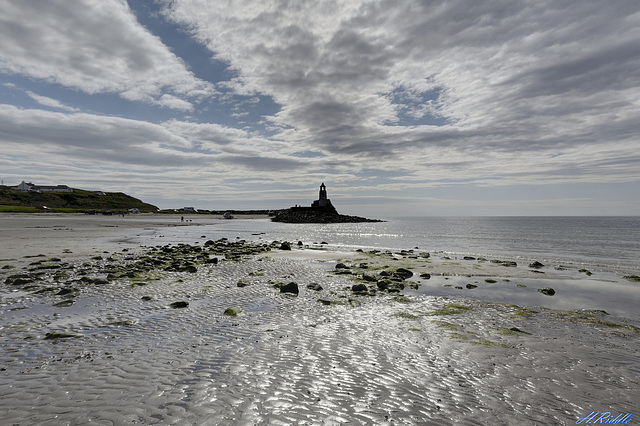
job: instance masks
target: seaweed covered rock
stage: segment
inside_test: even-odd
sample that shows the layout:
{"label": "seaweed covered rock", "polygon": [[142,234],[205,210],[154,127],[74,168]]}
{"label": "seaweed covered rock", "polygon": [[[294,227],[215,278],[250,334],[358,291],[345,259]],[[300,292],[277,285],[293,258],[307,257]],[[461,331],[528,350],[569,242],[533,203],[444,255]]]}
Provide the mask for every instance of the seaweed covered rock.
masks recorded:
{"label": "seaweed covered rock", "polygon": [[242,311],[241,309],[227,308],[223,313],[223,315],[228,316],[234,317],[241,313]]}
{"label": "seaweed covered rock", "polygon": [[394,276],[404,280],[410,278],[414,275],[412,271],[409,270],[404,268],[399,268],[393,273],[393,277]]}
{"label": "seaweed covered rock", "polygon": [[355,293],[367,293],[368,291],[368,287],[364,284],[360,283],[358,284],[354,284],[351,289]]}
{"label": "seaweed covered rock", "polygon": [[555,295],[555,291],[553,288],[547,287],[545,288],[544,288],[537,289],[537,291],[548,296],[552,296]]}

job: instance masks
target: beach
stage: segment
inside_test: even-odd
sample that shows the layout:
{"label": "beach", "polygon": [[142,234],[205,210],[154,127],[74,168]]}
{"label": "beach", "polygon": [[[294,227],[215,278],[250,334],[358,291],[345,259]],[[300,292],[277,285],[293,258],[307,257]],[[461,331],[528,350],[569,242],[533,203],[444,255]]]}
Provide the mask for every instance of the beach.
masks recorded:
{"label": "beach", "polygon": [[[640,317],[628,301],[637,300],[636,289],[622,278],[629,272],[603,271],[597,280],[616,286],[616,297],[597,294],[588,270],[555,266],[510,265],[510,260],[461,256],[408,246],[404,250],[352,249],[321,241],[247,241],[231,236],[214,239],[203,230],[230,222],[200,215],[147,215],[120,217],[69,215],[4,215],[0,217],[0,319],[2,364],[0,368],[0,414],[6,424],[169,424],[182,425],[389,424],[573,424],[597,411],[593,418],[637,420],[631,415],[640,401]],[[187,230],[198,237],[188,244],[174,242],[172,235]]]}

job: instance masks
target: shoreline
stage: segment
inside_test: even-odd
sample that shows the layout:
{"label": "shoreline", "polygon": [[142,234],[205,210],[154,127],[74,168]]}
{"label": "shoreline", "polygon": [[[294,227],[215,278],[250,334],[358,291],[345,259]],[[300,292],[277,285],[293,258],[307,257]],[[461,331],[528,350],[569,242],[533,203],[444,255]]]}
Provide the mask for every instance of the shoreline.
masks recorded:
{"label": "shoreline", "polygon": [[[126,228],[81,226],[78,222],[64,227],[15,229],[35,237],[49,233],[59,249],[77,241],[80,232],[89,243],[56,261],[53,253],[10,261],[1,255],[0,267],[15,264],[13,269],[0,269],[3,283],[0,298],[3,361],[0,370],[0,412],[8,422],[84,421],[134,423],[244,424],[293,423],[457,424],[470,421],[495,424],[525,423],[570,424],[594,411],[633,412],[639,401],[640,317],[608,315],[590,306],[587,310],[557,309],[464,298],[496,285],[550,300],[569,297],[560,286],[555,296],[544,296],[531,287],[516,287],[521,280],[535,280],[542,274],[524,266],[512,267],[486,260],[444,259],[433,252],[427,257],[416,250],[389,252],[341,251],[322,245],[283,250],[279,243],[203,240],[193,245],[167,244],[147,248],[131,242],[115,243],[109,251],[102,241],[169,226],[161,222],[129,223]],[[549,280],[575,281],[588,275],[576,270],[556,270],[552,266],[541,268]],[[297,282],[298,296],[279,292],[281,284]],[[5,278],[27,273],[34,281],[18,285]],[[459,279],[462,289],[442,285]],[[432,293],[438,287],[456,296]],[[384,290],[377,283],[389,279]],[[404,290],[391,291],[402,283]],[[467,288],[463,281],[478,287]]]}

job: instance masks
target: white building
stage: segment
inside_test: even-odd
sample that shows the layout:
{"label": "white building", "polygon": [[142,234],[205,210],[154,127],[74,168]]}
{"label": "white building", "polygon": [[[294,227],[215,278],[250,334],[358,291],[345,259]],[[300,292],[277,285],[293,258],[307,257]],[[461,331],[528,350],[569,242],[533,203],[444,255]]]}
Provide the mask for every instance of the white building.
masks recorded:
{"label": "white building", "polygon": [[55,192],[72,193],[74,190],[66,185],[48,186],[39,186],[32,183],[27,183],[23,181],[18,185],[10,188],[24,192],[34,191],[35,192]]}

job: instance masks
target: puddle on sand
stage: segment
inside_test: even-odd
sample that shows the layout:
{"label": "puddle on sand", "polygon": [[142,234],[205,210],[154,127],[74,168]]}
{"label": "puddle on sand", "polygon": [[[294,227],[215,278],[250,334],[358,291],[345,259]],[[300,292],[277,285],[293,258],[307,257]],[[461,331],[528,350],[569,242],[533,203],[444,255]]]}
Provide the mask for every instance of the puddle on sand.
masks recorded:
{"label": "puddle on sand", "polygon": [[[447,276],[433,276],[427,280],[422,279],[414,280],[422,285],[416,290],[406,289],[403,294],[456,297],[462,297],[477,300],[532,306],[542,306],[554,309],[601,309],[615,315],[631,317],[637,316],[637,307],[640,300],[638,296],[638,289],[631,284],[612,280],[608,280],[609,276],[599,279],[586,278],[580,279],[511,278],[507,280],[498,277],[492,278],[496,283],[484,281],[488,277]],[[552,296],[548,296],[536,290],[547,287],[553,288],[556,293]],[[467,288],[467,283],[476,286],[472,288]]]}

